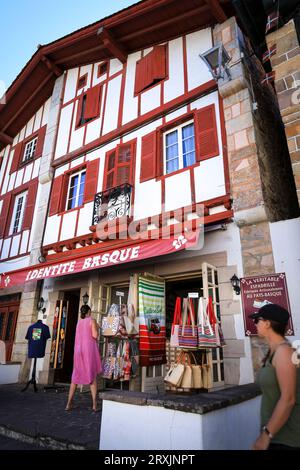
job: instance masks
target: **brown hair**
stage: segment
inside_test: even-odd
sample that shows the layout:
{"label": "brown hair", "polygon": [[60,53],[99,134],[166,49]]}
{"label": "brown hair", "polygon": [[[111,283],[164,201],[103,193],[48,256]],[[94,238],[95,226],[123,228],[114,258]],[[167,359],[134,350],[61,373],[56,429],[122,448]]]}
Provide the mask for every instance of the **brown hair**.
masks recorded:
{"label": "brown hair", "polygon": [[88,313],[91,309],[89,306],[90,305],[83,305],[80,310],[80,313],[81,319],[84,319]]}

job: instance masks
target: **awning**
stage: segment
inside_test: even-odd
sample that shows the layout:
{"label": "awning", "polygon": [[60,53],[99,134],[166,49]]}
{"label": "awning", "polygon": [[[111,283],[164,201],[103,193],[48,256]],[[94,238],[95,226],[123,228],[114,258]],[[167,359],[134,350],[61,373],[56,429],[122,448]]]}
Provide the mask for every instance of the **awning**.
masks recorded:
{"label": "awning", "polygon": [[166,239],[159,239],[143,241],[141,240],[135,244],[131,244],[126,248],[126,241],[123,248],[99,251],[90,255],[86,255],[62,261],[58,263],[50,262],[31,266],[27,268],[0,274],[0,289],[7,288],[17,285],[23,284],[24,285],[28,282],[68,275],[107,267],[169,254],[194,247],[198,244],[200,229],[187,233],[177,234]]}

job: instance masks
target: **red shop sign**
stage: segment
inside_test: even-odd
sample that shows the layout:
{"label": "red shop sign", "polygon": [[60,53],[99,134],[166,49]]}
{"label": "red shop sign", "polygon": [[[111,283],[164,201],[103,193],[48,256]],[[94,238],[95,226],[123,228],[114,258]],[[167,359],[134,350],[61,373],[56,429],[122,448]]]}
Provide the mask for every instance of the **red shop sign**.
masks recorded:
{"label": "red shop sign", "polygon": [[[291,314],[288,292],[285,273],[279,273],[277,274],[271,274],[241,278],[241,292],[243,308],[245,331],[246,336],[256,335],[257,332],[254,321],[248,316],[258,311],[260,307],[267,303],[272,303],[277,304],[285,308]],[[290,336],[294,334],[292,318],[290,317],[286,335]]]}

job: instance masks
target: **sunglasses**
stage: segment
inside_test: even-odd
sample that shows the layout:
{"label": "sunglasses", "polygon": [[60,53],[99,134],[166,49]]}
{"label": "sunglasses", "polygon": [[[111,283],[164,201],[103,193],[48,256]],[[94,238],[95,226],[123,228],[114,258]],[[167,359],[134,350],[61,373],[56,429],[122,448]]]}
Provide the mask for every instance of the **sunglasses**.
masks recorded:
{"label": "sunglasses", "polygon": [[257,317],[259,318],[256,318],[253,320],[256,325],[260,320],[264,321],[262,320],[266,320],[262,317]]}

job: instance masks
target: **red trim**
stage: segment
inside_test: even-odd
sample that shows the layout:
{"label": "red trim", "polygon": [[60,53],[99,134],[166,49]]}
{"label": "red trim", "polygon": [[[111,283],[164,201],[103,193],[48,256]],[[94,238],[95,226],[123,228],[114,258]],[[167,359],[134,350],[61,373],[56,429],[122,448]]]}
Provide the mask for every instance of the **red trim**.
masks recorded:
{"label": "red trim", "polygon": [[183,59],[184,77],[184,92],[185,94],[188,93],[188,77],[187,58],[187,49],[186,40],[186,36],[183,36]]}
{"label": "red trim", "polygon": [[214,80],[211,80],[188,93],[187,95],[179,97],[165,104],[161,107],[146,113],[143,117],[139,117],[102,137],[99,138],[88,144],[85,148],[81,148],[67,154],[55,160],[52,164],[53,167],[58,167],[82,154],[94,149],[98,146],[108,143],[124,134],[126,134],[133,130],[154,120],[161,117],[162,114],[168,113],[182,105],[183,107],[188,101],[192,101],[204,95],[216,90],[216,84]]}

